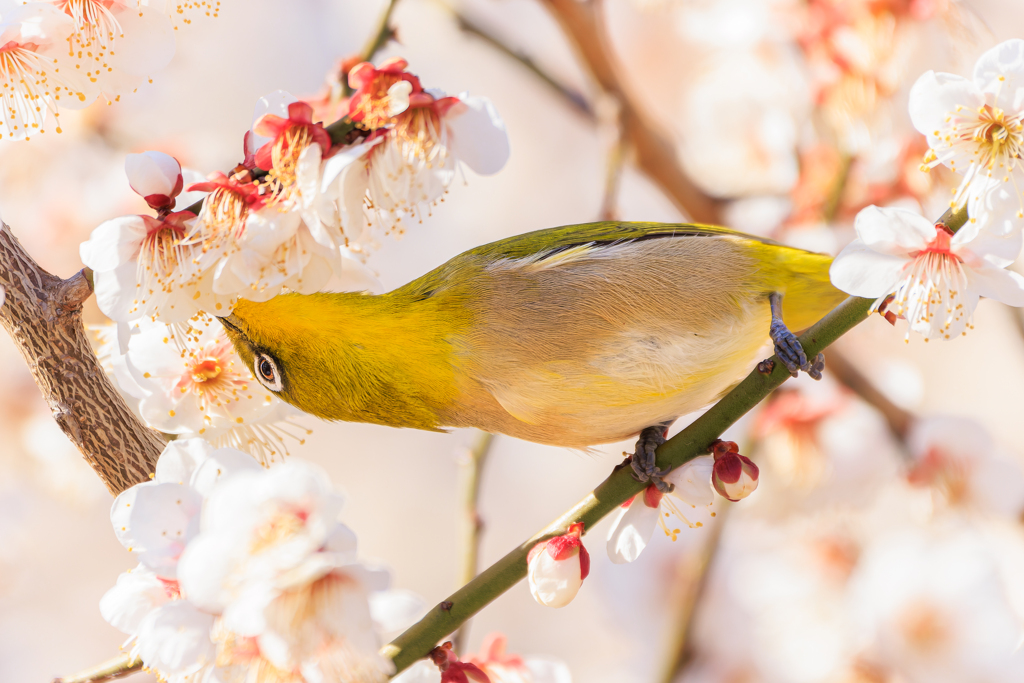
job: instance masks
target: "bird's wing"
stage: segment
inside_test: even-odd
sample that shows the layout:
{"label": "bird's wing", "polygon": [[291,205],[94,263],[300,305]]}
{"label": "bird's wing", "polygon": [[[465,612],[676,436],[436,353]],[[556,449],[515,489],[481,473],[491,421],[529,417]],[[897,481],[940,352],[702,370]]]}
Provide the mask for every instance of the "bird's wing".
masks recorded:
{"label": "bird's wing", "polygon": [[701,224],[634,222],[597,222],[544,229],[518,235],[484,245],[465,252],[432,271],[400,288],[394,293],[422,297],[429,297],[463,279],[477,267],[503,260],[528,263],[538,268],[565,263],[596,248],[648,240],[669,238],[723,236],[740,238],[770,245],[779,245],[772,240],[721,227]]}
{"label": "bird's wing", "polygon": [[773,244],[777,242],[722,227],[698,224],[675,224],[640,222],[596,222],[584,224],[564,226],[530,232],[490,243],[466,252],[466,256],[476,256],[491,259],[519,259],[531,257],[546,258],[568,250],[584,246],[595,246],[652,239],[691,236],[733,236]]}

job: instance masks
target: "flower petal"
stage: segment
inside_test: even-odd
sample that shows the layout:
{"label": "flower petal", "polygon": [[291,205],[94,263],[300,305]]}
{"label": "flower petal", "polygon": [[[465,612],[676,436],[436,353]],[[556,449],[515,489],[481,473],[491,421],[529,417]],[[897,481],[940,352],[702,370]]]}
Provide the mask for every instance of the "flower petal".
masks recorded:
{"label": "flower petal", "polygon": [[903,256],[925,249],[935,237],[934,223],[919,214],[904,208],[894,207],[880,207],[872,205],[860,211],[855,218],[855,231],[865,245],[880,253],[899,256]]}
{"label": "flower petal", "polygon": [[877,298],[889,292],[897,282],[905,266],[910,262],[908,258],[880,253],[866,246],[858,239],[846,246],[834,260],[829,271],[832,284],[840,290],[852,295],[870,298]]}
{"label": "flower petal", "polygon": [[1024,39],[1011,39],[997,45],[981,55],[976,63],[973,74],[973,80],[977,87],[984,92],[998,95],[996,104],[1017,113],[1024,108]]}
{"label": "flower petal", "polygon": [[958,75],[928,71],[918,78],[912,87],[909,96],[909,113],[914,127],[928,137],[929,146],[934,147],[941,143],[944,130],[948,129],[947,117],[951,112],[955,112],[958,106],[977,108],[985,103],[984,96],[975,83]]}
{"label": "flower petal", "polygon": [[493,104],[488,98],[468,95],[464,93],[459,96],[460,105],[453,108],[444,121],[451,133],[451,146],[457,158],[478,174],[489,175],[496,173],[504,167],[510,155],[509,137],[504,123]]}
{"label": "flower petal", "polygon": [[1024,306],[1024,277],[1016,272],[984,263],[978,267],[965,266],[969,284],[969,288],[973,289],[978,295],[999,301],[1005,304],[1017,307]]}
{"label": "flower petal", "polygon": [[106,621],[122,632],[131,635],[136,635],[143,619],[152,611],[170,600],[163,582],[150,570],[141,564],[133,569],[120,575],[114,587],[107,591],[100,600],[99,606],[101,614]]}
{"label": "flower petal", "polygon": [[125,157],[125,172],[132,189],[143,198],[152,195],[164,195],[170,197],[176,196],[181,189],[183,182],[180,163],[173,157],[159,151],[149,151],[139,154],[130,154]]}
{"label": "flower petal", "polygon": [[621,564],[635,561],[652,538],[660,513],[660,507],[651,508],[644,503],[642,495],[637,495],[627,508],[622,510],[609,532],[606,548],[612,563]]}
{"label": "flower petal", "polygon": [[148,229],[142,216],[128,215],[105,221],[94,229],[89,239],[80,245],[80,256],[83,263],[97,273],[111,271],[135,258]]}
{"label": "flower petal", "polygon": [[704,455],[695,458],[669,472],[663,479],[674,485],[673,495],[691,506],[706,506],[714,503],[715,497],[711,481],[714,463],[713,455]]}

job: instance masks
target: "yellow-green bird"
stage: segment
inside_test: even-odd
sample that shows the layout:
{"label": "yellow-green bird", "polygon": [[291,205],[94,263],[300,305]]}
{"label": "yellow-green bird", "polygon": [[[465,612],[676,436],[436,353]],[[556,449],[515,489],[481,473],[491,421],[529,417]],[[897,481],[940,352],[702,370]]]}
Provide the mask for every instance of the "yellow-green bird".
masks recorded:
{"label": "yellow-green bird", "polygon": [[632,465],[640,478],[659,480],[653,455],[671,421],[713,402],[752,368],[769,336],[792,374],[801,368],[820,378],[821,358],[809,361],[781,319],[783,298],[785,324],[796,330],[810,326],[846,297],[828,281],[831,258],[722,228],[701,225],[603,222],[536,231],[471,249],[405,286],[385,294],[351,293],[285,294],[262,303],[240,301],[231,315],[221,319],[236,349],[261,384],[297,408],[322,418],[433,430],[470,427],[551,445],[581,448],[641,435]]}

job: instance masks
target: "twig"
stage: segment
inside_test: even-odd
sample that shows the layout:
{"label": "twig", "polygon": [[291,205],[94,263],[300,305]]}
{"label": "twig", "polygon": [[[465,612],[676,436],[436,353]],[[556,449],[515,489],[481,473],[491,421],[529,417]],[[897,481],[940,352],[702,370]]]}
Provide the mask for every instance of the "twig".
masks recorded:
{"label": "twig", "polygon": [[618,220],[618,198],[627,150],[627,145],[621,123],[617,117],[615,130],[616,138],[608,152],[605,182],[602,203],[599,215],[599,220],[604,221]]}
{"label": "twig", "polygon": [[92,293],[92,283],[85,272],[80,272],[65,281],[43,270],[21,246],[4,223],[0,229],[0,284],[6,289],[6,298],[0,310],[0,322],[10,335],[26,362],[57,423],[101,478],[111,493],[115,495],[136,483],[147,481],[164,446],[162,436],[144,425],[130,410],[97,361],[82,324],[82,304]]}
{"label": "twig", "polygon": [[[640,492],[645,486],[632,478],[630,468],[624,467],[616,470],[590,494],[553,522],[509,553],[428,613],[425,617],[382,649],[382,653],[393,660],[399,672],[430,651],[442,637],[456,630],[467,620],[522,579],[527,571],[526,555],[537,542],[567,532],[570,523],[582,522],[588,530],[626,500]],[[735,388],[690,425],[659,448],[657,464],[661,468],[676,467],[707,451],[707,447],[731,425],[790,377],[781,362],[776,361],[771,374],[763,374],[756,369]],[[801,336],[800,341],[809,356],[815,355],[866,318],[873,301],[851,296]]]}
{"label": "twig", "polygon": [[680,211],[696,222],[720,223],[723,201],[712,197],[696,186],[679,164],[673,142],[648,119],[642,107],[636,105],[628,91],[623,85],[611,60],[603,28],[603,16],[600,0],[581,2],[577,0],[542,0],[574,44],[581,60],[604,91],[619,101],[621,120],[626,140],[635,151],[637,166],[666,193]]}
{"label": "twig", "polygon": [[823,219],[826,224],[832,223],[838,213],[850,174],[851,169],[854,161],[854,156],[848,154],[844,154],[841,159],[839,172],[823,207]]}
{"label": "twig", "polygon": [[141,669],[143,665],[142,661],[127,654],[123,654],[94,667],[80,672],[70,677],[62,677],[54,679],[52,683],[98,683],[105,681],[114,680],[131,674]]}
{"label": "twig", "polygon": [[[478,506],[480,487],[483,471],[494,436],[486,432],[480,432],[473,446],[468,453],[468,457],[463,469],[462,484],[462,501],[463,505],[462,528],[462,569],[459,584],[464,586],[477,576],[479,561],[479,548],[483,523]],[[468,619],[453,637],[455,651],[461,655],[464,654],[464,647],[468,634],[470,623]]]}
{"label": "twig", "polygon": [[460,30],[478,38],[500,53],[516,61],[564,99],[575,111],[591,121],[595,121],[596,117],[592,107],[583,94],[569,86],[562,83],[536,64],[532,59],[521,51],[510,47],[494,34],[468,17],[460,11],[442,0],[438,0],[438,4],[449,12],[455,20]]}

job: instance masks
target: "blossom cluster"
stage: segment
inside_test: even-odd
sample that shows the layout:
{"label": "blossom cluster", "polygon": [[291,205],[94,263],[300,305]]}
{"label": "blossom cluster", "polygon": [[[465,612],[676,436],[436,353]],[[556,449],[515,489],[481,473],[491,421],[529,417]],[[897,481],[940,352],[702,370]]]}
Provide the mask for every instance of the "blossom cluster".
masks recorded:
{"label": "blossom cluster", "polygon": [[29,0],[4,16],[0,25],[0,127],[0,140],[21,140],[45,132],[48,118],[52,116],[60,133],[59,113],[62,108],[82,108],[103,97],[109,103],[135,91],[146,79],[169,63],[175,52],[175,32],[179,24],[189,24],[195,15],[217,17],[220,9],[220,0],[187,0],[179,2],[140,0]]}
{"label": "blossom cluster", "polygon": [[389,581],[387,572],[357,559],[355,533],[337,520],[344,500],[332,491],[325,473],[314,465],[294,460],[265,469],[246,454],[230,448],[215,449],[203,439],[172,441],[161,454],[152,481],[131,487],[116,498],[110,512],[116,537],[140,561],[137,567],[121,575],[99,603],[107,622],[129,635],[130,652],[168,683],[254,681],[318,682],[325,680],[385,681],[393,667],[379,655],[376,620],[386,619],[387,601],[378,599]]}
{"label": "blossom cluster", "polygon": [[418,217],[443,196],[464,164],[478,173],[497,173],[510,153],[505,127],[489,100],[464,94],[455,98],[425,89],[403,60],[395,59],[376,67],[364,62],[348,74],[355,91],[348,103],[349,133],[338,143],[322,122],[314,122],[312,106],[280,90],[260,99],[244,141],[245,160],[228,175],[217,171],[204,178],[161,151],[128,155],[124,166],[131,187],[157,215],[127,215],[102,223],[80,247],[82,262],[92,269],[98,306],[117,326],[117,362],[109,363],[124,393],[141,402],[138,410],[149,426],[169,434],[197,435],[250,450],[265,460],[287,450],[282,436],[296,430],[287,426],[285,405],[254,383],[213,318],[227,316],[240,298],[263,302],[283,292],[309,293],[327,290],[379,290],[379,283],[362,261],[373,241],[373,226],[400,232],[403,217]]}
{"label": "blossom cluster", "polygon": [[925,157],[925,169],[940,163],[963,176],[951,203],[951,210],[966,209],[970,219],[955,232],[945,224],[933,222],[906,208],[869,206],[858,214],[855,224],[858,237],[838,255],[831,269],[832,282],[847,293],[876,299],[874,308],[892,319],[907,318],[910,329],[923,335],[925,339],[949,339],[967,333],[980,297],[989,297],[1014,306],[1024,306],[1024,277],[1007,269],[1020,254],[1024,224],[1023,174],[1018,162],[1024,139],[1024,40],[1016,39],[1002,43],[979,57],[971,80],[952,74],[924,73],[911,90],[910,113],[915,127],[927,137],[930,148]]}

